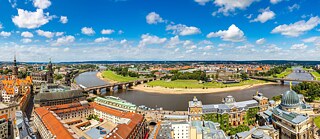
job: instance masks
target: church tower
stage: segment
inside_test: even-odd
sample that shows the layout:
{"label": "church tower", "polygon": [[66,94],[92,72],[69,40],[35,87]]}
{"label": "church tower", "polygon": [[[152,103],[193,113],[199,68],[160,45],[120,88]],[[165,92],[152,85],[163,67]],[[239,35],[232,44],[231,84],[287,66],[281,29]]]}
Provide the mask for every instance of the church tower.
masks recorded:
{"label": "church tower", "polygon": [[14,60],[12,74],[12,79],[18,79],[18,70],[16,58],[16,55],[14,55]]}
{"label": "church tower", "polygon": [[47,69],[48,67],[47,78],[47,82],[50,83],[54,83],[54,79],[53,75],[54,73],[53,72],[53,68],[51,60],[51,58],[49,62]]}

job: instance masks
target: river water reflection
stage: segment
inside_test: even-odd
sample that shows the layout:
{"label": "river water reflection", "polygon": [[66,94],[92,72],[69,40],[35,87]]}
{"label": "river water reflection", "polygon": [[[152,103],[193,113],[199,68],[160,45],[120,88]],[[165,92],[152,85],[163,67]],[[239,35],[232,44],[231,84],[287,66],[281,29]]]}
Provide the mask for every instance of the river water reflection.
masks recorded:
{"label": "river water reflection", "polygon": [[[254,87],[246,89],[234,91],[221,92],[217,93],[207,94],[169,94],[149,93],[140,91],[132,90],[126,90],[128,91],[120,90],[117,92],[111,94],[109,93],[104,93],[107,95],[111,95],[119,97],[133,103],[137,105],[144,105],[151,108],[157,108],[161,107],[166,110],[179,110],[186,111],[188,107],[188,103],[195,95],[200,100],[201,100],[203,104],[210,104],[221,103],[222,99],[223,98],[229,95],[233,95],[237,102],[238,101],[250,100],[254,94],[258,91],[263,93],[266,97],[270,98],[276,95],[280,95],[290,88],[288,86],[276,85],[263,85],[265,86]],[[106,82],[96,77],[96,72],[87,72],[81,74],[77,77],[75,79],[77,83],[87,87],[105,84]]]}

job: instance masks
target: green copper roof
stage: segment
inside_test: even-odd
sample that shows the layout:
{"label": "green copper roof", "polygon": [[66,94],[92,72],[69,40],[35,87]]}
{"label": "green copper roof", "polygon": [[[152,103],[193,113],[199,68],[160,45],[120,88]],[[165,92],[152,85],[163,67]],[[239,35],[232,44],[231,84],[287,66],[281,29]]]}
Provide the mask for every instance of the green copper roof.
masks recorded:
{"label": "green copper roof", "polygon": [[282,97],[281,104],[282,106],[289,107],[295,107],[299,106],[300,102],[299,96],[298,95],[295,91],[291,90],[290,90],[286,92],[285,92]]}
{"label": "green copper roof", "polygon": [[94,100],[95,102],[102,103],[106,105],[111,105],[115,106],[120,105],[126,107],[127,109],[136,110],[137,106],[136,105],[121,99],[117,97],[111,96],[105,96],[105,98],[101,97],[94,98],[96,99]]}

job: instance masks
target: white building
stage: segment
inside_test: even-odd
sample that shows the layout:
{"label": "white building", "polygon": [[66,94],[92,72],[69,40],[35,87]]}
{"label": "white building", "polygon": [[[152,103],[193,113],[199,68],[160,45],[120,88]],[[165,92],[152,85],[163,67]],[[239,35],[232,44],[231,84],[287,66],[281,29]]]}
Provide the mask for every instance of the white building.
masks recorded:
{"label": "white building", "polygon": [[8,138],[8,130],[9,132],[8,127],[8,123],[7,119],[3,118],[1,118],[0,121],[0,138],[3,139]]}
{"label": "white building", "polygon": [[173,131],[173,138],[176,139],[189,139],[189,134],[190,124],[186,122],[174,122],[171,124],[171,128]]}

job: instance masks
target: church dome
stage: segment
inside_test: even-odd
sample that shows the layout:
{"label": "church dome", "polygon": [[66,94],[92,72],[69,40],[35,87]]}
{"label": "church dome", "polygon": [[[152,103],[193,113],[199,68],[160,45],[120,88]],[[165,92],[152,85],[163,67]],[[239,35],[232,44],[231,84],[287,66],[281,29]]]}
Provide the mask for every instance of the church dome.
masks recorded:
{"label": "church dome", "polygon": [[299,96],[298,95],[295,91],[291,90],[290,90],[286,92],[285,92],[282,97],[281,102],[281,106],[288,107],[295,107],[299,106],[300,102]]}

